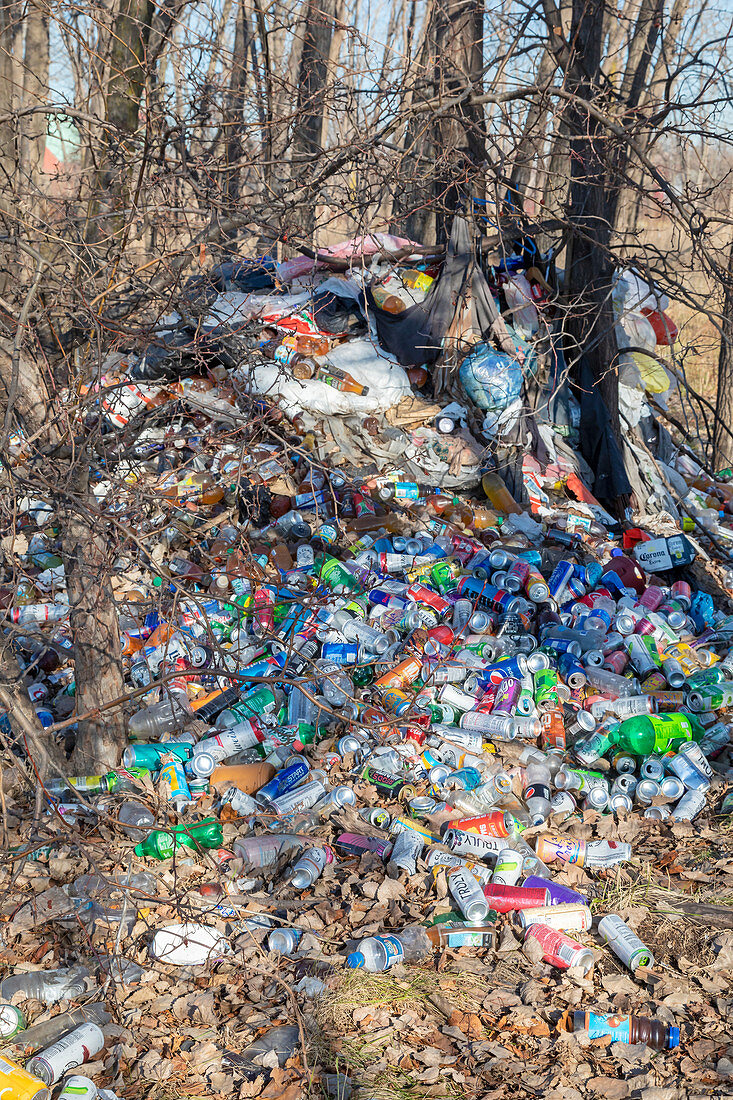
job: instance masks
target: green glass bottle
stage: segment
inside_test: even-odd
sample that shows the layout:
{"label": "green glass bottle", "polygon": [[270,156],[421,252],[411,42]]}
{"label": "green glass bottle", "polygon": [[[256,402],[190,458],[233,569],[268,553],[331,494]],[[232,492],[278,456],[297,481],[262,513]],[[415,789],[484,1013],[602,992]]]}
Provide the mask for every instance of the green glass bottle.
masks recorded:
{"label": "green glass bottle", "polygon": [[212,817],[196,824],[179,825],[165,831],[159,830],[152,833],[141,842],[135,846],[134,851],[137,856],[163,860],[171,857],[175,851],[184,848],[195,850],[199,848],[216,848],[221,846],[223,841],[222,825]]}

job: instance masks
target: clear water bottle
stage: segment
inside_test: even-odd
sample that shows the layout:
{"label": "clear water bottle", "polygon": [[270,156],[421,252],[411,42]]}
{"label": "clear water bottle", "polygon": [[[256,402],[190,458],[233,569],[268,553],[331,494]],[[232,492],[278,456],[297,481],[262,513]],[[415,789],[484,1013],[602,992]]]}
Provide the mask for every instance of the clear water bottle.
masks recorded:
{"label": "clear water bottle", "polygon": [[75,967],[11,975],[0,982],[0,1000],[7,1003],[18,993],[26,999],[33,999],[41,1001],[49,1005],[54,1004],[63,999],[72,999],[80,996],[94,985],[88,969],[82,965]]}
{"label": "clear water bottle", "polygon": [[427,955],[433,946],[424,928],[417,925],[405,929],[398,935],[368,937],[360,942],[357,950],[347,957],[346,963],[349,968],[363,968],[374,973],[384,971],[400,963],[417,960]]}

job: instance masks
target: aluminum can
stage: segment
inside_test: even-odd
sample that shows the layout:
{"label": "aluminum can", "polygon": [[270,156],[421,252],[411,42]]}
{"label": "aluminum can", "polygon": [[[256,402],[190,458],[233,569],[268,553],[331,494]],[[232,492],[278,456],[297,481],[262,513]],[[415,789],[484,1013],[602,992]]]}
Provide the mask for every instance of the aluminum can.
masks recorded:
{"label": "aluminum can", "polygon": [[38,1076],[45,1084],[50,1086],[60,1079],[70,1070],[88,1061],[103,1048],[105,1041],[104,1033],[98,1025],[88,1022],[81,1025],[49,1047],[30,1059],[27,1064],[28,1072]]}

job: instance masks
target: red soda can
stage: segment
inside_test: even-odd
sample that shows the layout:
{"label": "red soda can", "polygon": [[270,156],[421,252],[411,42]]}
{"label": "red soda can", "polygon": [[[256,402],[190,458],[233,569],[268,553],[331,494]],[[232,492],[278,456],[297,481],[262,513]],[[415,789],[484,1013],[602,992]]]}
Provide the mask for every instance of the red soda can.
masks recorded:
{"label": "red soda can", "polygon": [[432,608],[440,614],[446,614],[452,605],[437,592],[429,587],[418,583],[414,583],[407,590],[406,594],[409,599],[417,603],[424,604]]}
{"label": "red soda can", "polygon": [[629,661],[629,655],[623,650],[617,650],[607,655],[604,662],[604,666],[608,669],[619,675],[623,673]]}
{"label": "red soda can", "polygon": [[666,597],[665,593],[658,585],[649,585],[640,598],[638,602],[649,610],[653,611],[657,610],[664,601]]}
{"label": "red soda can", "polygon": [[587,975],[594,963],[594,957],[592,951],[560,931],[540,923],[528,926],[525,933],[525,943],[530,940],[536,940],[542,948],[544,961],[561,969],[568,969],[575,966],[581,966]]}
{"label": "red soda can", "polygon": [[683,604],[683,609],[689,612],[692,596],[692,591],[691,587],[687,582],[681,581],[676,581],[671,587],[671,597]]}
{"label": "red soda can", "polygon": [[642,618],[635,626],[634,633],[638,635],[651,635],[655,632],[656,628],[652,622],[645,618]]}
{"label": "red soda can", "polygon": [[491,908],[502,914],[512,911],[535,908],[551,904],[551,896],[548,888],[507,886],[490,883],[483,888],[483,892]]}

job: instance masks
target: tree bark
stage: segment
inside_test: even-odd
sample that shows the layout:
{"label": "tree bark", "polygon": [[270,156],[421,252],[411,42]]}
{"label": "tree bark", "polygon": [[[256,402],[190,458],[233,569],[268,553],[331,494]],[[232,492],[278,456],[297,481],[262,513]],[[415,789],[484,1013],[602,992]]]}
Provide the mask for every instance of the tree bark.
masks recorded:
{"label": "tree bark", "polygon": [[718,364],[717,389],[713,439],[714,453],[714,463],[717,468],[733,466],[733,440],[723,427],[733,428],[733,240],[728,251],[727,276],[724,285],[724,300],[722,309],[721,336]]}
{"label": "tree bark", "polygon": [[[125,694],[120,648],[118,617],[110,581],[110,551],[102,531],[96,530],[86,514],[86,506],[90,500],[87,470],[78,467],[72,480],[78,507],[67,507],[63,522],[62,547],[71,612],[69,619],[74,650],[77,711],[84,713]],[[92,717],[79,722],[73,760],[76,767],[84,774],[116,767],[126,742],[126,732],[121,710],[112,710],[99,719]]]}
{"label": "tree bark", "polygon": [[[23,107],[31,107],[46,103],[48,94],[49,58],[49,24],[48,13],[41,6],[29,5],[25,19],[26,27],[24,58]],[[20,139],[20,177],[29,182],[33,192],[37,189],[43,166],[46,143],[47,119],[42,112],[26,115],[22,125]]]}
{"label": "tree bark", "polygon": [[[299,70],[296,122],[293,143],[293,177],[301,182],[305,180],[310,169],[309,161],[316,159],[323,152],[323,137],[330,53],[334,28],[335,0],[308,0],[303,35],[303,45]],[[320,196],[310,193],[300,208],[300,231],[306,239],[311,240],[316,226],[316,210]]]}
{"label": "tree bark", "polygon": [[[442,244],[449,238],[454,211],[477,196],[481,175],[481,166],[486,159],[484,109],[471,103],[461,103],[449,115],[438,112],[430,118],[419,114],[407,129],[402,175],[410,180],[395,203],[395,221],[402,215],[401,230],[418,241]],[[414,102],[439,96],[453,98],[470,89],[474,96],[480,96],[483,86],[483,0],[435,0],[422,49],[421,62],[412,78],[421,85],[411,94]],[[423,72],[429,77],[424,82],[420,76]]]}

